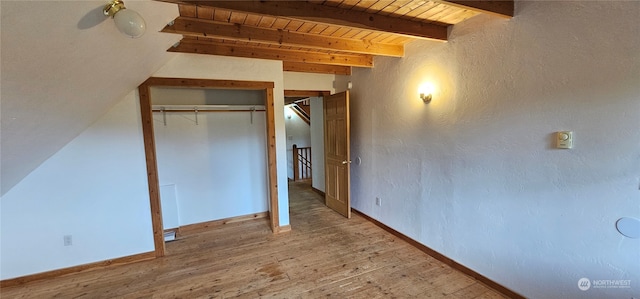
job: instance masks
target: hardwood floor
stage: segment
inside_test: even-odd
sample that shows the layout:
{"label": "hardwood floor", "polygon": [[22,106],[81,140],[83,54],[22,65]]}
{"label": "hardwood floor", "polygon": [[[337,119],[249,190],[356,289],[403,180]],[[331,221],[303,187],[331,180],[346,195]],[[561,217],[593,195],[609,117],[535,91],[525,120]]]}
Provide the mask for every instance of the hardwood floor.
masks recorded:
{"label": "hardwood floor", "polygon": [[266,218],[228,224],[210,230],[181,237],[176,241],[167,244],[168,255],[163,258],[126,265],[92,270],[0,290],[0,297],[7,298],[253,298],[261,297],[282,298],[307,298],[326,297],[349,298],[504,298],[500,293],[436,260],[357,215],[348,220],[325,207],[320,201],[320,197],[305,184],[293,183],[290,187],[291,232],[273,236]]}

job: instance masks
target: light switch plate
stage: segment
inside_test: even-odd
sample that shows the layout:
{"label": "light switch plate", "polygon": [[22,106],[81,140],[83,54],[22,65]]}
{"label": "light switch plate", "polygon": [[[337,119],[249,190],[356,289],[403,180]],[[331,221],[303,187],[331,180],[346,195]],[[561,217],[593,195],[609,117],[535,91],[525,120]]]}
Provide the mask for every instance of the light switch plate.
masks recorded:
{"label": "light switch plate", "polygon": [[573,140],[572,131],[560,131],[556,133],[556,148],[561,149],[571,149],[573,146]]}

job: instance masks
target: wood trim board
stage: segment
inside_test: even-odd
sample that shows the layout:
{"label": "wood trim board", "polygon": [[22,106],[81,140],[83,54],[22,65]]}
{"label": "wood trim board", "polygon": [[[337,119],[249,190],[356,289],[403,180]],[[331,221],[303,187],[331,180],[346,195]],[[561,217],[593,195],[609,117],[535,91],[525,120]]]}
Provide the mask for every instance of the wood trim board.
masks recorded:
{"label": "wood trim board", "polygon": [[259,90],[274,88],[274,82],[253,81],[231,80],[204,79],[186,78],[164,77],[150,77],[141,85],[154,86],[162,86],[188,88],[200,88],[223,89],[236,89]]}
{"label": "wood trim board", "polygon": [[314,187],[312,187],[312,190],[318,194],[322,196],[323,199],[326,195],[325,192],[322,191]]}
{"label": "wood trim board", "polygon": [[317,91],[307,90],[284,90],[284,96],[287,97],[322,97],[330,95],[330,91],[323,91],[315,90]]}
{"label": "wood trim board", "polygon": [[23,284],[34,281],[48,279],[87,270],[115,265],[122,265],[137,262],[148,260],[156,258],[156,252],[147,252],[129,256],[91,263],[65,268],[40,273],[4,280],[0,281],[0,286],[1,288],[14,286]]}
{"label": "wood trim board", "polygon": [[269,212],[261,212],[257,213],[239,216],[199,223],[192,224],[179,227],[179,231],[181,236],[195,233],[215,227],[233,223],[241,222],[256,219],[266,218],[269,217]]}
{"label": "wood trim board", "polygon": [[160,191],[157,164],[156,149],[153,124],[153,119],[150,90],[150,85],[144,84],[139,86],[139,95],[143,134],[148,181],[148,186],[150,205],[154,242],[156,257],[161,257],[165,255],[165,248],[164,233],[160,195]]}
{"label": "wood trim board", "polygon": [[277,233],[286,233],[291,231],[292,230],[290,225],[283,225],[285,226],[280,226]]}
{"label": "wood trim board", "polygon": [[271,227],[274,233],[279,233],[279,226],[280,228],[279,217],[278,191],[277,174],[276,146],[274,100],[273,87],[265,89],[266,100],[265,104],[266,116],[267,158],[268,170],[269,200],[269,215]]}

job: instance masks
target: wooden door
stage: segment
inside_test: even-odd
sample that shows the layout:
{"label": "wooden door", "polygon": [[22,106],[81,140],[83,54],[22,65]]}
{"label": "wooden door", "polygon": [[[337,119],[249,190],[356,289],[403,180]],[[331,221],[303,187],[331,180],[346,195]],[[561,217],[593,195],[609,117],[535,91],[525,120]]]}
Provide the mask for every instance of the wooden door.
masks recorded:
{"label": "wooden door", "polygon": [[350,134],[349,111],[349,91],[336,94],[324,98],[324,112],[325,160],[325,204],[330,208],[348,218],[351,216],[350,195]]}

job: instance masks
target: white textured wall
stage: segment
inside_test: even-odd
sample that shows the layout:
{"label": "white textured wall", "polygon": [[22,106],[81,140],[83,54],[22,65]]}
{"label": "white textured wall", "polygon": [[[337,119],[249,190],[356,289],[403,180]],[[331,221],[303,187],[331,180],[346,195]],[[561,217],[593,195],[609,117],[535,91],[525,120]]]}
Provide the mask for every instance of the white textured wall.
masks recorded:
{"label": "white textured wall", "polygon": [[336,75],[328,74],[302,73],[296,72],[283,72],[284,86],[284,90],[300,90],[323,91],[327,91],[334,92],[334,81],[336,81]]}
{"label": "white textured wall", "polygon": [[151,90],[151,96],[153,100],[153,105],[264,105],[265,98],[264,91],[258,90],[244,90],[222,89],[206,89],[186,88],[164,87],[153,87]]}
{"label": "white textured wall", "polygon": [[257,81],[274,82],[274,103],[276,146],[277,180],[278,189],[279,217],[280,226],[289,225],[286,150],[284,118],[284,98],[282,61],[277,61],[204,55],[179,53],[159,70],[153,76],[160,77],[194,78],[211,79]]}
{"label": "white textured wall", "polygon": [[333,95],[333,93],[341,92],[347,89],[347,84],[350,80],[350,76],[344,75],[323,74],[292,72],[283,72],[284,84],[284,90],[330,91]]}
{"label": "white textured wall", "polygon": [[311,122],[310,126],[311,134],[311,145],[313,150],[312,155],[312,187],[324,192],[325,191],[324,150],[324,127],[323,104],[323,97],[312,97],[310,105],[311,109]]}
{"label": "white textured wall", "polygon": [[[1,213],[1,225],[0,278],[6,279],[146,252],[154,251],[145,160],[139,106],[136,93],[132,92],[105,115],[32,172],[0,199]],[[64,246],[63,238],[66,234],[72,236],[73,246]]]}
{"label": "white textured wall", "polygon": [[[479,17],[453,27],[449,43],[415,42],[408,45],[405,58],[376,58],[374,70],[358,69],[353,73],[352,122],[352,158],[362,157],[362,164],[352,166],[352,199],[355,208],[507,287],[530,298],[631,298],[640,294],[640,240],[625,238],[615,230],[615,221],[622,216],[639,217],[640,210],[640,2],[601,1],[567,2],[530,2],[516,1],[516,18],[509,20]],[[631,280],[631,288],[578,290],[578,280],[583,277],[595,280]],[[557,150],[552,147],[552,133],[561,130],[574,130],[574,150]],[[425,106],[418,97],[418,87],[424,81],[431,81],[436,87],[433,101]],[[375,206],[375,196],[382,199],[382,207]]]}
{"label": "white textured wall", "polygon": [[51,0],[47,1],[1,1],[0,32],[2,48],[0,62],[2,73],[0,78],[2,105],[0,123],[2,150],[0,155],[1,169],[0,191],[3,195],[36,168],[84,131],[152,73],[163,65],[173,55],[165,50],[181,39],[180,35],[159,32],[167,23],[179,15],[176,4],[147,0],[125,1],[128,8],[135,10],[146,19],[147,31],[142,37],[135,39],[129,38],[119,32],[111,19],[104,16],[102,9],[109,1],[100,0],[72,1]]}
{"label": "white textured wall", "polygon": [[167,126],[164,125],[162,113],[154,113],[154,128],[159,178],[160,185],[175,185],[175,189],[179,226],[222,219],[268,211],[268,193],[265,112],[254,112],[252,124],[250,112],[199,112],[197,126],[193,112],[166,113]]}
{"label": "white textured wall", "polygon": [[[293,180],[293,144],[295,144],[299,147],[311,147],[311,136],[310,125],[308,124],[301,118],[289,107],[285,106],[285,125],[287,138],[286,142],[287,154],[287,165],[288,177]],[[291,115],[290,120],[286,115]]]}

